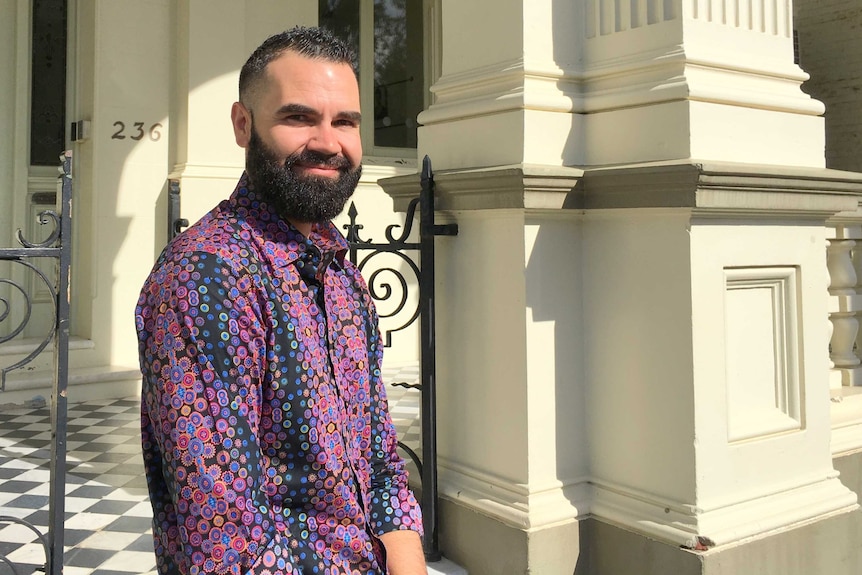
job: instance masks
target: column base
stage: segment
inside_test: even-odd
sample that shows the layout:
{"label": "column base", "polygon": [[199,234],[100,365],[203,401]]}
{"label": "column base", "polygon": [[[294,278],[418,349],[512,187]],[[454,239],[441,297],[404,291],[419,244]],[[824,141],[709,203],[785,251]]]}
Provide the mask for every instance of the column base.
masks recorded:
{"label": "column base", "polygon": [[[492,573],[496,575],[539,573],[543,575],[735,575],[751,573],[762,575],[856,575],[862,571],[862,511],[858,510],[788,529],[778,530],[762,536],[702,551],[687,549],[654,539],[593,518],[576,520],[534,531],[526,531],[513,527],[454,502],[443,500],[441,504],[441,542],[445,555],[466,568],[469,573]],[[862,467],[862,453],[854,455],[858,460],[843,462],[846,467]]]}
{"label": "column base", "polygon": [[533,531],[527,531],[509,525],[457,503],[441,498],[440,505],[440,532],[441,547],[445,556],[465,567],[469,573],[502,575],[535,573],[545,575],[563,574],[568,575],[582,575],[579,566],[579,562],[582,521],[574,520]]}

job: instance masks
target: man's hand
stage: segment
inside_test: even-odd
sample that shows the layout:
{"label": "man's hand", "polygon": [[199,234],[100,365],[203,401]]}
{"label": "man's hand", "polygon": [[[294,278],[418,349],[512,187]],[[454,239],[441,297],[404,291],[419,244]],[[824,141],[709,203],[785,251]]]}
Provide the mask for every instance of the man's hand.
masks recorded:
{"label": "man's hand", "polygon": [[408,530],[400,530],[386,533],[380,536],[380,540],[383,544],[387,554],[387,574],[392,575],[427,575],[426,567],[420,538],[417,532]]}

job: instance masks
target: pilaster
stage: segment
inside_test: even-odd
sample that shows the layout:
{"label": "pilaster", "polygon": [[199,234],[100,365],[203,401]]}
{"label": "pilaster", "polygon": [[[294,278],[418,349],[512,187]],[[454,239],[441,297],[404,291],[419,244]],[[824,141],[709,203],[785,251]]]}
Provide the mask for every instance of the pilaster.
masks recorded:
{"label": "pilaster", "polygon": [[193,222],[212,208],[217,201],[229,194],[242,171],[244,163],[244,151],[233,143],[234,137],[230,120],[231,104],[238,99],[238,75],[241,67],[253,49],[268,36],[298,24],[313,25],[317,23],[317,3],[310,0],[237,2],[226,0],[182,0],[175,3],[173,9],[171,47],[172,51],[171,72],[172,77],[170,155],[171,177],[181,180],[184,217]]}
{"label": "pilaster", "polygon": [[72,379],[109,387],[114,376],[115,394],[134,394],[140,378],[135,376],[136,356],[134,325],[130,315],[148,266],[140,265],[153,259],[156,227],[161,220],[155,206],[167,174],[169,52],[168,48],[170,4],[167,0],[143,3],[121,0],[78,3],[72,18],[77,43],[74,73],[74,108],[72,121],[83,120],[90,122],[90,134],[74,145],[74,204],[75,252],[73,260],[73,333],[80,338],[71,352]]}
{"label": "pilaster", "polygon": [[[432,89],[436,102],[420,116],[420,152],[431,155],[439,167],[473,167],[527,162],[572,165],[598,165],[694,158],[721,161],[816,167],[824,166],[823,105],[802,92],[800,85],[809,77],[794,63],[790,1],[753,0],[744,6],[728,2],[640,0],[589,0],[583,3],[538,2],[526,6],[516,2],[487,8],[482,18],[494,13],[494,37],[480,37],[459,29],[482,9],[482,1],[468,7],[448,5],[444,12],[443,73]],[[488,50],[462,49],[466,39],[497,48],[495,59]],[[450,47],[460,60],[447,57]],[[460,134],[454,146],[451,135]]]}

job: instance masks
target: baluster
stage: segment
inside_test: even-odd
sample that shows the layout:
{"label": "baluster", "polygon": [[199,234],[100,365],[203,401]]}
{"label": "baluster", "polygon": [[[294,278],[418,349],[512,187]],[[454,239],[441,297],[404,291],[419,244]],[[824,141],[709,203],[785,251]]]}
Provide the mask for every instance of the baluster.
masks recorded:
{"label": "baluster", "polygon": [[838,299],[838,305],[832,306],[836,310],[829,315],[833,328],[830,344],[831,349],[830,358],[835,367],[839,369],[851,369],[861,364],[854,350],[859,329],[859,323],[852,305],[852,296],[856,295],[857,276],[852,255],[856,242],[852,240],[842,239],[833,239],[828,241],[827,254],[827,265],[830,279],[829,294]]}
{"label": "baluster", "polygon": [[827,264],[830,280],[829,291],[831,295],[854,295],[857,282],[857,276],[851,254],[857,242],[847,239],[832,239],[828,241],[827,254]]}
{"label": "baluster", "polygon": [[[860,302],[860,294],[862,294],[862,262],[862,245],[855,245],[851,251],[851,260],[858,281],[854,287],[855,296],[851,296],[852,306],[849,308],[856,312],[857,322],[862,318],[862,302]],[[862,365],[862,330],[859,330],[856,336],[854,352]],[[858,374],[854,373],[849,379],[848,385],[862,385],[862,373]],[[852,228],[853,237],[862,237],[862,226],[857,225]]]}

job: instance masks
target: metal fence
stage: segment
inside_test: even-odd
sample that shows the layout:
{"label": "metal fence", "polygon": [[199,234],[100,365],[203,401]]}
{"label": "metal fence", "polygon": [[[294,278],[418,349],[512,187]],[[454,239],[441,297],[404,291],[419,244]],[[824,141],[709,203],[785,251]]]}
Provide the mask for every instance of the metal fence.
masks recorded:
{"label": "metal fence", "polygon": [[[18,229],[18,241],[21,247],[0,248],[0,260],[15,266],[21,266],[49,291],[53,305],[53,321],[48,333],[26,356],[9,366],[0,368],[0,391],[5,391],[8,374],[29,364],[53,342],[54,375],[51,399],[51,444],[48,533],[44,534],[35,526],[22,519],[9,516],[0,516],[0,523],[20,523],[34,532],[44,547],[46,557],[45,572],[50,575],[62,575],[63,564],[67,417],[68,347],[70,324],[71,203],[72,199],[71,151],[60,156],[62,160],[59,209],[42,211],[39,216],[41,224],[54,226],[48,238],[40,242],[29,242]],[[31,317],[33,303],[26,287],[11,278],[0,278],[0,285],[6,285],[9,295],[0,297],[0,323],[13,320],[17,323],[0,337],[0,344],[13,340],[23,332]],[[57,279],[53,282],[46,273],[34,264],[34,258],[53,258],[57,267]],[[13,293],[23,302],[23,310],[13,317]],[[15,565],[1,554],[0,561],[10,567],[15,575],[19,573]]]}
{"label": "metal fence", "polygon": [[[364,241],[359,234],[363,226],[357,222],[358,213],[353,203],[347,212],[351,222],[344,226],[350,247],[349,259],[361,269],[373,269],[367,279],[370,286],[374,286],[375,274],[385,271],[396,277],[403,288],[401,301],[396,303],[394,313],[400,312],[406,304],[409,281],[400,270],[392,267],[376,268],[368,264],[377,256],[383,254],[396,254],[416,277],[419,293],[417,310],[401,325],[389,331],[399,331],[413,324],[418,318],[420,334],[420,385],[413,385],[396,382],[392,384],[419,388],[421,392],[421,458],[406,445],[399,443],[415,463],[420,474],[422,488],[421,499],[425,537],[423,541],[423,549],[428,562],[441,559],[438,538],[437,432],[436,427],[436,379],[434,238],[441,235],[455,236],[459,232],[456,224],[436,225],[434,219],[434,182],[430,159],[426,155],[423,160],[420,195],[411,201],[407,210],[405,223],[399,235],[394,235],[399,225],[390,225],[385,232],[386,242],[374,242],[370,239]],[[419,242],[409,242],[417,206],[419,210]],[[388,298],[393,292],[387,288],[382,294],[371,293],[377,299]],[[410,251],[419,251],[420,266],[407,255]],[[360,252],[367,252],[360,258]]]}

